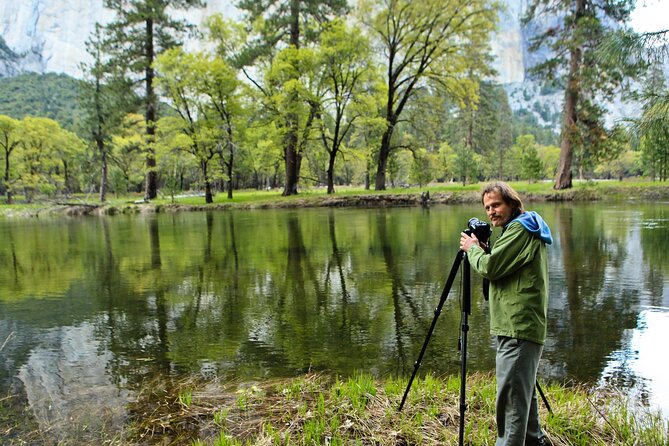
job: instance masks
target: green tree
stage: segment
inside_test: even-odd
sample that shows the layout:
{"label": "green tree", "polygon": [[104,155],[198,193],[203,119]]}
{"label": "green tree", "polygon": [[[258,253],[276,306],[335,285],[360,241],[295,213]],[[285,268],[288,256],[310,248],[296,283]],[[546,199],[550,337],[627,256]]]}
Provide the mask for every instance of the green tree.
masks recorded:
{"label": "green tree", "polygon": [[11,166],[10,157],[20,142],[18,129],[19,125],[19,121],[10,117],[4,115],[0,115],[0,147],[2,148],[4,157],[4,169],[2,189],[6,195],[6,204],[13,204],[13,198],[11,188],[9,187],[11,175]]}
{"label": "green tree", "polygon": [[109,155],[111,135],[113,131],[117,129],[126,113],[133,109],[136,101],[131,86],[128,81],[118,74],[118,68],[111,65],[105,59],[102,37],[102,28],[97,24],[95,30],[86,43],[87,53],[92,56],[92,63],[82,65],[85,76],[80,88],[79,101],[82,111],[81,133],[93,142],[99,162],[100,173],[99,186],[99,201],[105,203],[108,189]]}
{"label": "green tree", "polygon": [[385,189],[387,165],[391,151],[396,148],[393,142],[393,135],[402,113],[418,87],[429,79],[443,87],[446,92],[463,98],[472,96],[474,85],[466,77],[473,50],[485,53],[489,36],[497,16],[497,5],[487,0],[476,0],[465,2],[453,0],[427,0],[418,2],[409,0],[384,0],[379,3],[368,1],[360,1],[360,15],[371,30],[380,46],[379,53],[384,55],[387,73],[386,84],[386,97],[383,114],[386,124],[379,150],[375,186],[377,190]]}
{"label": "green tree", "polygon": [[456,146],[452,160],[453,171],[455,178],[459,178],[459,181],[462,182],[463,186],[470,182],[475,182],[479,175],[480,169],[481,156],[474,152],[472,148],[462,143]]}
{"label": "green tree", "polygon": [[533,135],[522,135],[517,138],[514,150],[520,154],[520,161],[522,168],[522,178],[530,182],[538,180],[542,178],[544,170],[543,164],[539,156],[535,139]]}
{"label": "green tree", "polygon": [[143,176],[142,162],[141,157],[145,153],[146,139],[146,127],[144,119],[142,115],[131,113],[124,117],[118,130],[112,137],[110,155],[115,169],[111,171],[110,182],[112,187],[117,194],[140,190]]}
{"label": "green tree", "polygon": [[642,155],[640,151],[626,150],[616,158],[599,164],[595,169],[595,173],[602,178],[611,179],[615,178],[621,181],[627,177],[632,177],[642,175],[643,169],[641,157]]}
{"label": "green tree", "polygon": [[211,162],[220,152],[220,145],[217,141],[215,124],[207,120],[206,112],[208,99],[204,96],[198,87],[200,81],[196,78],[204,73],[201,66],[207,63],[207,56],[202,53],[191,54],[185,52],[180,48],[174,48],[159,56],[156,62],[156,67],[160,75],[158,79],[158,86],[169,99],[171,105],[177,113],[178,117],[164,119],[163,122],[187,137],[187,142],[182,148],[192,154],[196,159],[200,167],[205,191],[205,203],[213,203],[213,195],[212,178],[216,174],[212,173]]}
{"label": "green tree", "polygon": [[544,167],[544,171],[542,177],[554,178],[555,176],[558,163],[560,155],[560,148],[556,146],[552,145],[545,146],[541,144],[538,148],[539,156]]}
{"label": "green tree", "polygon": [[367,40],[356,31],[350,28],[343,21],[339,20],[331,23],[321,37],[321,44],[319,56],[324,86],[324,95],[320,107],[321,137],[328,156],[327,179],[327,194],[334,193],[334,184],[335,162],[341,151],[345,140],[349,137],[356,120],[369,113],[373,106],[373,101],[366,92],[369,87],[373,74],[369,59],[371,49]]}
{"label": "green tree", "polygon": [[598,97],[608,98],[624,77],[624,70],[618,65],[609,63],[595,56],[597,47],[614,23],[622,23],[627,20],[634,5],[633,0],[533,0],[528,7],[524,20],[526,24],[536,20],[553,20],[556,24],[547,28],[533,39],[529,50],[535,51],[545,46],[554,55],[531,69],[549,82],[563,83],[565,94],[563,109],[560,158],[554,185],[554,189],[563,189],[572,187],[572,166],[576,149],[580,150],[581,163],[591,153],[606,149],[601,143],[605,131],[602,119],[603,109],[595,103]]}
{"label": "green tree", "polygon": [[[259,59],[270,61],[281,43],[296,51],[306,43],[314,42],[320,33],[321,25],[333,17],[344,14],[347,10],[346,0],[240,0],[237,6],[245,13],[245,21],[253,26],[252,33],[245,52],[238,58],[239,65],[247,65]],[[313,119],[313,114],[300,115],[298,91],[293,87],[300,70],[292,70],[293,78],[276,87],[284,89],[287,94],[286,101],[293,105],[288,105],[278,124],[282,127],[283,139],[282,143],[285,169],[285,181],[283,195],[297,195],[302,154],[300,150],[300,133],[310,126],[302,120]],[[266,96],[272,95],[271,90],[264,88],[258,83],[254,82]]]}
{"label": "green tree", "polygon": [[19,128],[20,140],[17,152],[16,176],[9,185],[12,190],[20,190],[24,192],[27,201],[31,202],[39,192],[50,196],[63,191],[69,181],[71,159],[76,152],[83,150],[84,144],[77,136],[70,132],[61,128],[58,123],[48,118],[25,117],[20,123]]}
{"label": "green tree", "polygon": [[488,82],[482,82],[480,92],[480,98],[475,115],[474,128],[474,139],[480,149],[479,153],[483,156],[483,167],[485,176],[489,178],[505,179],[508,171],[505,161],[508,156],[508,152],[513,143],[513,130],[512,125],[513,113],[509,105],[507,93],[502,86]]}
{"label": "green tree", "polygon": [[413,152],[413,161],[411,168],[410,178],[413,183],[417,183],[421,187],[430,183],[435,178],[437,170],[437,157],[433,152],[429,152],[425,149],[419,149],[414,151]]}
{"label": "green tree", "polygon": [[153,63],[157,54],[181,44],[180,40],[190,28],[186,21],[172,19],[169,15],[170,10],[202,6],[202,0],[104,0],[104,6],[114,11],[117,18],[105,26],[107,37],[105,41],[105,49],[110,54],[113,65],[125,68],[132,79],[143,84],[142,104],[147,133],[145,199],[156,199],[158,187],[154,144],[155,140],[155,125],[157,120],[158,100],[154,90],[154,80],[155,76]]}

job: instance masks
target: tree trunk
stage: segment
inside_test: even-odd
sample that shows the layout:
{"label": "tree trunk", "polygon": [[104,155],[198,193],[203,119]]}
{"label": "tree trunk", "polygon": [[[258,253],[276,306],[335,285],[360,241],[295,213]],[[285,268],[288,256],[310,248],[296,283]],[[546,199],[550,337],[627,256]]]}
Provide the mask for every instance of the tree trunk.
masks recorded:
{"label": "tree trunk", "polygon": [[334,168],[336,157],[336,151],[333,150],[329,155],[329,159],[327,173],[327,194],[335,194],[334,185]]}
{"label": "tree trunk", "polygon": [[227,182],[227,198],[232,200],[233,196],[233,177],[232,179],[233,171],[233,154],[231,149],[230,154],[230,159],[229,163],[226,164],[227,170],[228,181]]}
{"label": "tree trunk", "polygon": [[394,125],[389,122],[387,127],[383,134],[379,154],[375,185],[375,190],[386,190],[386,176],[387,164],[390,152],[390,143],[394,127]]}
{"label": "tree trunk", "polygon": [[145,199],[149,200],[157,198],[157,178],[155,152],[155,146],[156,99],[153,87],[154,72],[153,69],[154,36],[153,29],[153,19],[146,19],[146,61],[145,77],[146,109],[145,116],[146,124],[147,142],[148,146],[146,160],[145,195]]}
{"label": "tree trunk", "polygon": [[298,193],[297,188],[298,180],[297,127],[297,123],[291,119],[298,119],[292,113],[288,123],[288,130],[284,140],[285,175],[285,181],[284,190],[282,194],[284,196],[296,195]]}
{"label": "tree trunk", "polygon": [[[287,133],[284,139],[285,172],[286,178],[282,196],[296,195],[298,192],[297,187],[299,179],[300,160],[298,150],[298,126],[297,122],[298,118],[297,114],[290,112],[287,121]],[[300,44],[300,38],[299,15],[300,9],[299,0],[291,0],[290,5],[291,14],[290,37],[290,45],[299,48]],[[294,91],[291,95],[290,103],[296,103],[298,99],[297,95]]]}
{"label": "tree trunk", "polygon": [[10,171],[10,164],[9,159],[11,151],[6,151],[5,158],[5,167],[4,184],[6,188],[6,204],[13,204],[13,196],[11,192],[9,183],[10,175],[9,177]]}
{"label": "tree trunk", "polygon": [[211,183],[208,177],[208,166],[207,161],[201,161],[201,166],[205,187],[205,202],[208,204],[213,203],[213,195],[212,190]]}
{"label": "tree trunk", "polygon": [[[565,91],[565,102],[564,106],[560,153],[560,157],[555,180],[554,189],[558,190],[572,188],[572,174],[573,148],[574,142],[578,134],[577,125],[577,107],[579,99],[580,87],[579,80],[582,61],[582,51],[580,47],[575,47],[570,50],[570,61],[567,87]],[[585,9],[585,0],[576,0],[576,8],[575,17],[576,23],[584,15]]]}

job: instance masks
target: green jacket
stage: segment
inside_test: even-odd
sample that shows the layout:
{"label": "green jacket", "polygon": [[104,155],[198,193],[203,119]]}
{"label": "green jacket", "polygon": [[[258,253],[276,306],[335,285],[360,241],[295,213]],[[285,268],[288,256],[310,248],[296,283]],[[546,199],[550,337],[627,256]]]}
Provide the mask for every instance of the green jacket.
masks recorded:
{"label": "green jacket", "polygon": [[541,344],[545,342],[547,323],[548,291],[548,263],[546,243],[531,234],[518,221],[512,221],[495,243],[490,254],[486,254],[483,249],[475,245],[468,250],[467,255],[471,267],[482,276],[490,280],[489,309],[490,307],[491,334],[527,340]]}

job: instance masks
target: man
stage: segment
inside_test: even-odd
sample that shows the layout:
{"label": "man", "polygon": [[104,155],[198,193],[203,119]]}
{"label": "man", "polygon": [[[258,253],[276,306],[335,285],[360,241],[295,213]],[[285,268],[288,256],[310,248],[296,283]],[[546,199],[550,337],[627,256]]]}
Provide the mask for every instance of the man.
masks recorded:
{"label": "man", "polygon": [[543,433],[539,422],[538,407],[534,384],[546,334],[548,291],[548,270],[547,247],[552,241],[550,229],[537,213],[525,211],[518,193],[503,181],[489,184],[482,192],[482,203],[493,226],[503,229],[489,255],[485,252],[474,235],[461,234],[460,247],[466,253],[471,267],[490,282],[489,302],[491,326],[491,333],[497,337],[496,371],[497,385],[496,413],[498,434],[496,446],[531,446],[549,444]]}

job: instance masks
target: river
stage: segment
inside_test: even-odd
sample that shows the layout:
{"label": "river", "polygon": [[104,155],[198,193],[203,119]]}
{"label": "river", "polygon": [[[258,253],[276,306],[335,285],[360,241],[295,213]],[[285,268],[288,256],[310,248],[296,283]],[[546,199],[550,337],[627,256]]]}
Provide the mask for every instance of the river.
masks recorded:
{"label": "river", "polygon": [[[443,205],[430,208],[269,210],[203,212],[101,217],[0,220],[0,395],[19,395],[41,424],[63,428],[67,420],[87,418],[122,424],[125,404],[133,399],[140,385],[156,375],[216,377],[233,380],[257,380],[320,371],[347,376],[360,371],[379,376],[410,376],[457,252],[459,235],[471,217],[486,218],[476,205]],[[540,212],[551,228],[555,242],[549,249],[551,284],[548,337],[540,369],[540,379],[621,389],[651,407],[669,412],[669,387],[664,379],[666,362],[663,343],[669,336],[669,205],[665,203],[531,204],[528,208]],[[421,365],[421,372],[458,373],[460,364],[461,278],[456,278]],[[472,309],[468,339],[468,370],[491,371],[494,367],[494,342],[488,331],[487,305],[481,294],[481,278],[472,273]]]}

